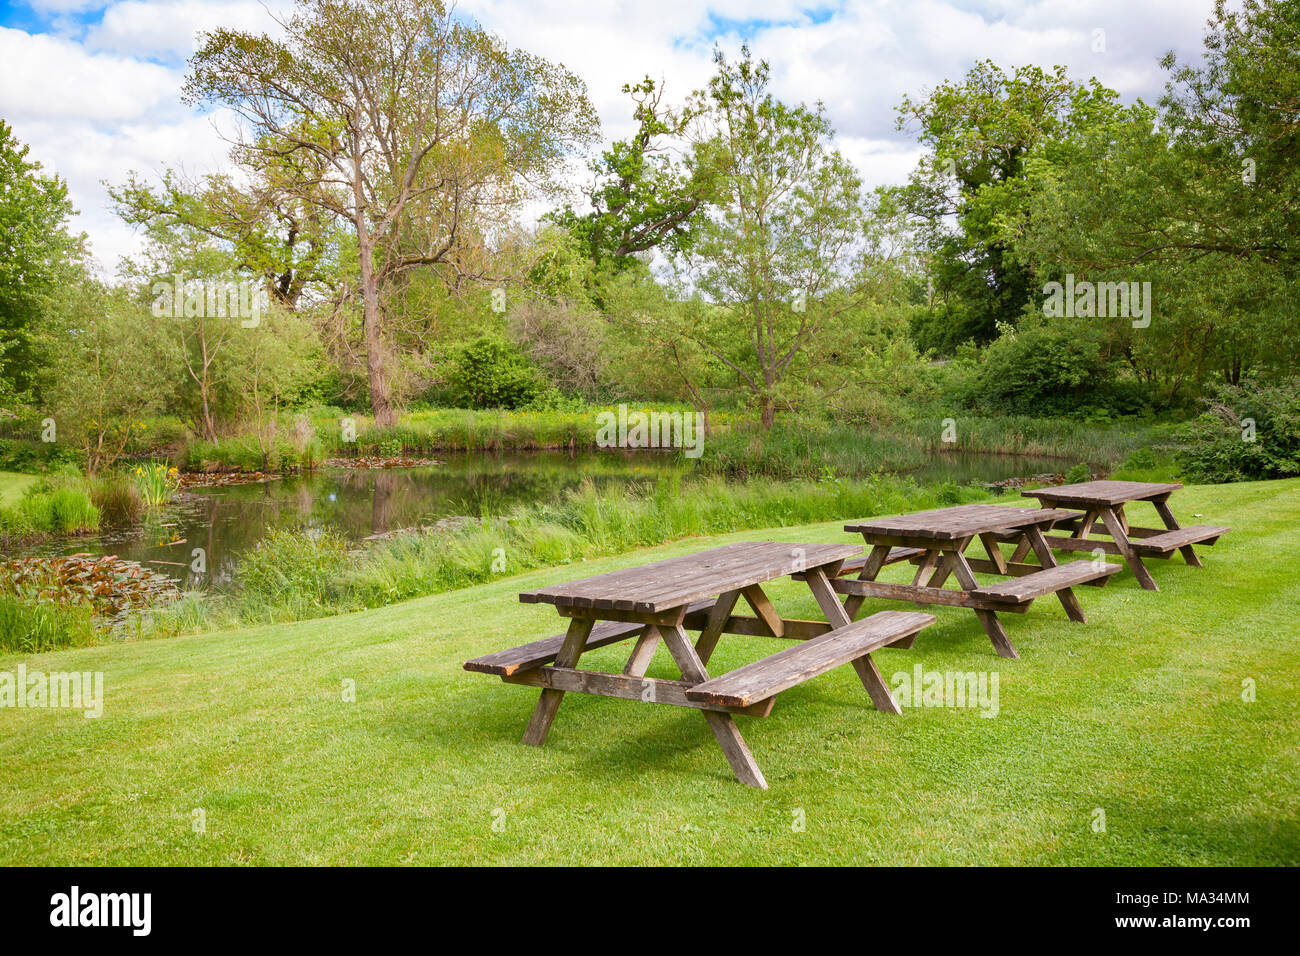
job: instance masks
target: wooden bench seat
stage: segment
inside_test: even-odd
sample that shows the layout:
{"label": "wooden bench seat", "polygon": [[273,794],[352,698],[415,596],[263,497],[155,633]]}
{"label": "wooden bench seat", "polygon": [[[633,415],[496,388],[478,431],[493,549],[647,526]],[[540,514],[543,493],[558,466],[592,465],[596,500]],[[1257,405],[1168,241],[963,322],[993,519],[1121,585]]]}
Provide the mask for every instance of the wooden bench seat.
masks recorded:
{"label": "wooden bench seat", "polygon": [[1231,529],[1223,526],[1203,526],[1199,525],[1169,531],[1147,537],[1134,539],[1130,543],[1130,547],[1139,554],[1158,555],[1168,554],[1179,548],[1194,544],[1212,545],[1223,534]]}
{"label": "wooden bench seat", "polygon": [[[563,633],[516,647],[497,652],[465,662],[462,667],[467,671],[499,675],[503,677],[552,663],[556,658],[564,642],[566,635]],[[585,644],[585,649],[589,650],[613,644],[639,635],[646,625],[640,623],[602,622],[594,626]],[[688,606],[688,614],[706,613],[711,610],[716,600],[696,602]]]}
{"label": "wooden bench seat", "polygon": [[1122,570],[1122,566],[1113,564],[1096,564],[1092,561],[1078,560],[971,590],[971,595],[1002,603],[1013,604],[1024,604],[1044,595],[1057,592],[1075,585],[1106,579]]}
{"label": "wooden bench seat", "polygon": [[[895,547],[889,553],[882,566],[898,563],[916,558],[924,554],[926,549],[915,547]],[[846,560],[841,566],[838,575],[843,576],[861,571],[869,555],[863,554]]]}
{"label": "wooden bench seat", "polygon": [[887,645],[916,633],[937,620],[934,615],[921,612],[883,611],[862,620],[848,624],[760,660],[694,686],[685,692],[690,700],[733,707],[747,707]]}

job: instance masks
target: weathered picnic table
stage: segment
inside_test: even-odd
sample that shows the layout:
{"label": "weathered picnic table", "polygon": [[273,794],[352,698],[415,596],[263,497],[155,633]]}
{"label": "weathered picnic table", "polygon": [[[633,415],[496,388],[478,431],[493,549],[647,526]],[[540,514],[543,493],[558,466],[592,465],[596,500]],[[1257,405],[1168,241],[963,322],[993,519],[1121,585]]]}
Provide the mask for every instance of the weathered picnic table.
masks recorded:
{"label": "weathered picnic table", "polygon": [[[870,654],[884,646],[910,647],[918,631],[936,620],[930,613],[887,611],[854,623],[830,584],[844,562],[862,550],[856,545],[744,542],[519,594],[524,603],[550,603],[569,621],[568,632],[465,662],[465,670],[499,675],[504,681],[543,689],[522,741],[527,744],[542,745],[566,691],[700,709],[739,780],[764,789],[767,783],[734,722],[733,714],[768,716],[778,693],[848,662],[853,666],[877,710],[902,713]],[[706,668],[722,634],[788,638],[799,644],[715,678]],[[781,618],[761,586],[769,581],[797,574],[807,583],[827,622]],[[636,638],[622,674],[576,668],[584,651]],[[647,678],[646,671],[661,640],[666,645],[682,680]],[[753,616],[734,614],[741,598],[753,610]],[[686,631],[700,632],[693,643]]]}
{"label": "weathered picnic table", "polygon": [[[1024,491],[1022,496],[1037,498],[1042,506],[1082,508],[1083,512],[1071,512],[1056,524],[1059,529],[1072,531],[1069,537],[1050,537],[1048,542],[1059,551],[1097,551],[1122,556],[1144,589],[1160,590],[1142,561],[1142,556],[1168,559],[1178,550],[1188,565],[1202,567],[1193,544],[1213,545],[1230,527],[1202,525],[1181,528],[1168,505],[1170,495],[1183,486],[1179,483],[1158,483],[1106,480],[1099,480]],[[1164,529],[1129,526],[1124,505],[1137,501],[1150,502],[1165,525]],[[1089,538],[1100,522],[1112,540]]]}
{"label": "weathered picnic table", "polygon": [[[1086,622],[1086,617],[1071,587],[1082,584],[1104,585],[1109,576],[1121,570],[1119,565],[1082,560],[1060,565],[1055,560],[1042,532],[1070,513],[1064,510],[1020,508],[986,504],[970,504],[845,524],[845,531],[860,533],[871,550],[860,559],[843,562],[831,587],[845,596],[845,610],[852,619],[868,597],[972,608],[1000,657],[1019,658],[996,612],[1024,613],[1035,598],[1055,593],[1071,621]],[[905,561],[918,566],[911,585],[876,581],[884,566]],[[975,571],[1011,578],[1006,581],[981,586],[975,575]],[[977,538],[981,543],[987,557],[969,557],[964,553]],[[1009,560],[998,545],[1006,541],[1015,544]],[[950,575],[956,578],[960,588],[943,587]],[[1039,563],[1026,562],[1031,549]],[[857,579],[846,576],[858,571]]]}

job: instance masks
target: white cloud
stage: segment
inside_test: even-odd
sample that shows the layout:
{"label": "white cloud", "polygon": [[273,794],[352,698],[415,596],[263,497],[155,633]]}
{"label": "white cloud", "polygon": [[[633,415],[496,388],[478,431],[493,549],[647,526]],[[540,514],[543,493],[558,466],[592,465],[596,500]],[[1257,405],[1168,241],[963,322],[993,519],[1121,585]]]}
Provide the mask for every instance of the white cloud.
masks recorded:
{"label": "white cloud", "polygon": [[[623,0],[579,6],[568,0],[461,0],[457,12],[477,19],[510,43],[564,64],[584,79],[608,140],[629,134],[632,113],[620,87],[645,75],[666,79],[669,99],[677,103],[708,80],[714,43],[734,54],[742,27],[755,54],[771,61],[775,92],[788,101],[823,102],[839,134],[838,146],[860,169],[868,186],[903,181],[919,155],[915,142],[894,128],[895,108],[904,94],[921,95],[942,81],[961,78],[977,59],[991,58],[1003,66],[1065,64],[1077,80],[1094,75],[1127,99],[1155,100],[1165,81],[1156,61],[1168,48],[1195,57],[1212,0],[915,0],[874,0],[812,5],[830,16],[811,16],[797,0],[658,0],[649,4]],[[28,0],[28,6],[48,15],[52,32],[32,35],[0,26],[0,112],[45,165],[65,176],[100,260],[109,267],[138,243],[111,213],[101,179],[119,183],[132,168],[145,174],[178,164],[197,174],[221,167],[226,149],[207,121],[179,102],[184,66],[197,31],[222,26],[275,32],[274,22],[259,0]],[[1092,51],[1095,29],[1105,31],[1105,52]],[[267,0],[267,6],[283,15],[288,0]]]}

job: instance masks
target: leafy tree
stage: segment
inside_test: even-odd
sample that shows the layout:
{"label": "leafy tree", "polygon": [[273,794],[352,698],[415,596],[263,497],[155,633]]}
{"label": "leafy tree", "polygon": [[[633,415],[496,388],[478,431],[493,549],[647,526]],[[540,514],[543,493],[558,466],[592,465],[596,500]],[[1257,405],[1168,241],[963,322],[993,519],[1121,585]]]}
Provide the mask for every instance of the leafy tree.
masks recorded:
{"label": "leafy tree", "polygon": [[1024,172],[1030,159],[1071,149],[1072,139],[1118,112],[1117,94],[1092,80],[1083,85],[1069,80],[1063,66],[1048,72],[1034,66],[1013,69],[1010,75],[988,60],[977,63],[961,83],[944,82],[922,101],[906,97],[898,109],[900,130],[913,125],[926,151],[901,198],[915,219],[928,272],[940,300],[941,327],[932,320],[917,327],[927,328],[923,345],[949,351],[968,337],[982,344],[996,338],[998,322],[1012,326],[1038,293],[1031,270],[1014,256],[1014,238],[1029,214],[1032,191]]}
{"label": "leafy tree", "polygon": [[689,151],[681,158],[674,157],[674,140],[681,144],[696,114],[690,109],[675,111],[663,103],[664,88],[648,76],[639,83],[625,85],[622,91],[633,99],[637,131],[629,139],[616,142],[589,166],[596,179],[589,194],[592,212],[580,216],[568,206],[548,218],[571,231],[583,243],[592,259],[620,270],[638,261],[633,256],[659,248],[674,255],[689,247],[692,222],[715,190],[711,168],[698,163]]}
{"label": "leafy tree", "polygon": [[93,475],[113,465],[127,452],[145,417],[160,411],[171,384],[164,331],[126,289],[109,290],[88,279],[67,288],[41,333],[41,343],[50,363],[40,405],[46,417],[54,419],[57,441],[70,443],[83,453],[88,473]]}
{"label": "leafy tree", "polygon": [[74,211],[63,179],[43,173],[41,163],[28,159],[29,147],[20,143],[7,123],[0,119],[0,403],[22,399],[36,383],[43,357],[38,344],[41,320],[61,292],[80,278],[84,237],[68,232],[68,221]]}
{"label": "leafy tree", "polygon": [[245,169],[289,169],[280,185],[288,193],[347,224],[356,246],[361,322],[371,406],[378,425],[397,421],[389,375],[394,345],[384,310],[385,294],[410,270],[440,268],[453,283],[487,276],[472,249],[533,191],[556,188],[556,175],[571,147],[589,141],[599,126],[581,81],[565,68],[519,50],[509,51],[498,37],[454,14],[440,0],[300,0],[281,40],[227,29],[212,31],[191,61],[186,93],[189,101],[225,105],[242,117],[254,134],[237,145],[233,156]]}
{"label": "leafy tree", "polygon": [[833,354],[827,347],[836,336],[836,318],[862,296],[853,279],[862,246],[862,210],[860,180],[853,168],[831,145],[833,130],[822,109],[785,105],[768,91],[770,68],[744,48],[739,62],[729,63],[721,52],[715,53],[716,74],[705,89],[693,95],[692,109],[702,123],[696,153],[718,183],[717,206],[701,219],[687,259],[692,278],[705,303],[676,328],[675,335],[695,343],[711,360],[733,373],[734,386],[747,393],[766,427],[773,425],[778,403],[794,404],[805,387],[816,387],[815,369],[833,366]]}
{"label": "leafy tree", "polygon": [[1116,350],[1125,356],[1135,374],[1170,403],[1199,393],[1210,379],[1237,384],[1254,368],[1285,376],[1300,360],[1296,299],[1300,289],[1300,244],[1293,224],[1300,219],[1300,138],[1294,118],[1300,68],[1300,3],[1247,2],[1237,11],[1219,3],[1207,34],[1204,62],[1180,67],[1171,55],[1163,62],[1172,72],[1159,112],[1140,106],[1087,132],[1077,153],[1029,164],[1027,176],[1034,181],[1034,211],[1018,243],[1023,256],[1042,276],[1069,270],[1084,280],[1150,281],[1154,305],[1150,327],[1135,329],[1126,322],[1110,324]]}

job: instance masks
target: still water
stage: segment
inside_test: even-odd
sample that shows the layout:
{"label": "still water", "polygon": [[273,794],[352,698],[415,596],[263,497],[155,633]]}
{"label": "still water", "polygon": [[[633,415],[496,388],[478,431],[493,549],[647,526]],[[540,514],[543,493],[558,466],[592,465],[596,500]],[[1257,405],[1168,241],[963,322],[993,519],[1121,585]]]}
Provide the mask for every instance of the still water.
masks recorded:
{"label": "still water", "polygon": [[[674,456],[650,452],[542,452],[525,454],[449,456],[439,465],[393,470],[348,470],[324,468],[312,474],[253,484],[191,488],[163,512],[139,526],[106,529],[91,537],[50,541],[23,550],[20,554],[112,554],[139,562],[182,581],[189,579],[196,549],[202,549],[207,568],[206,581],[218,587],[228,585],[240,557],[272,528],[333,528],[354,541],[402,528],[433,524],[442,518],[503,513],[515,505],[555,501],[587,479],[599,487],[619,487],[673,473],[688,474],[691,465]],[[1062,462],[1050,459],[962,454],[936,458],[912,475],[921,483],[991,481],[1061,470]]]}

